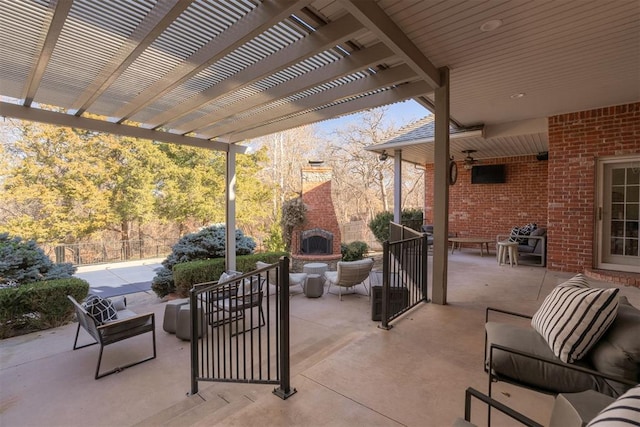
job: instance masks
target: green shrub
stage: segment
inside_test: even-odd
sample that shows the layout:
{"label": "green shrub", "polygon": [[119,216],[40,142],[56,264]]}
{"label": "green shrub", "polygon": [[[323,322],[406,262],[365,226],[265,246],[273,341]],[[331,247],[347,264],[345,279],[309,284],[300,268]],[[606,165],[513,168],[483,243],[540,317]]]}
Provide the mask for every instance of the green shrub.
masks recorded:
{"label": "green shrub", "polygon": [[368,250],[368,246],[365,242],[359,241],[355,241],[348,244],[342,243],[341,245],[342,261],[352,261],[359,260],[363,259]]}
{"label": "green shrub", "polygon": [[381,243],[388,241],[389,237],[389,224],[393,219],[393,212],[379,212],[369,223],[369,227],[377,241]]}
{"label": "green shrub", "polygon": [[[174,266],[174,270],[175,292],[182,297],[188,296],[189,290],[196,284],[217,281],[220,276],[225,270],[225,258],[216,258],[218,259],[199,260],[178,264]],[[277,262],[283,256],[288,256],[287,252],[268,252],[241,256],[236,257],[236,270],[246,273],[256,269],[256,262],[260,261],[272,264]]]}
{"label": "green shrub", "polygon": [[85,299],[89,290],[89,284],[84,280],[73,277],[72,278],[60,279],[31,283],[19,286],[0,289],[0,338],[5,338],[59,326],[68,323],[73,317],[74,309],[66,295],[72,295],[76,300],[81,301]]}
{"label": "green shrub", "polygon": [[25,240],[16,236],[11,237],[8,233],[0,233],[0,288],[4,285],[13,286],[40,281],[64,278],[70,278],[75,272],[77,268],[70,263],[64,263],[54,264],[41,248],[39,248],[34,240]]}
{"label": "green shrub", "polygon": [[[197,232],[188,234],[182,237],[172,248],[172,253],[162,262],[162,266],[153,279],[151,288],[159,297],[163,297],[175,291],[175,284],[173,274],[174,266],[181,263],[197,260],[220,258],[224,259],[226,248],[226,230],[224,224],[217,224],[202,229]],[[236,255],[243,255],[250,254],[254,251],[256,246],[255,242],[252,237],[245,236],[241,230],[237,229],[235,232]]]}
{"label": "green shrub", "polygon": [[[374,236],[381,244],[389,239],[389,224],[393,219],[393,212],[380,212],[370,221],[368,225]],[[419,209],[404,209],[401,213],[401,224],[417,231],[421,231],[421,227],[423,223],[423,212]]]}

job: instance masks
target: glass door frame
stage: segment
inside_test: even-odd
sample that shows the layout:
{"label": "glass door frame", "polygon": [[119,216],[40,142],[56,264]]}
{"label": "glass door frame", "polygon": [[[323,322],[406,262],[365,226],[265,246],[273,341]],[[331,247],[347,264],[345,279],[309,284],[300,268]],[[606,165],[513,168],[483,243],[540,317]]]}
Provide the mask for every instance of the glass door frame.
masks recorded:
{"label": "glass door frame", "polygon": [[606,258],[605,250],[610,247],[607,243],[607,238],[610,242],[611,234],[611,212],[609,212],[609,207],[605,206],[606,201],[611,198],[604,193],[611,190],[611,185],[609,182],[609,188],[605,188],[605,168],[612,165],[628,163],[637,163],[640,168],[640,156],[636,155],[631,155],[627,156],[605,157],[597,159],[596,176],[596,213],[595,223],[596,227],[594,244],[595,266],[599,269],[640,273],[640,266],[621,264],[609,262]]}

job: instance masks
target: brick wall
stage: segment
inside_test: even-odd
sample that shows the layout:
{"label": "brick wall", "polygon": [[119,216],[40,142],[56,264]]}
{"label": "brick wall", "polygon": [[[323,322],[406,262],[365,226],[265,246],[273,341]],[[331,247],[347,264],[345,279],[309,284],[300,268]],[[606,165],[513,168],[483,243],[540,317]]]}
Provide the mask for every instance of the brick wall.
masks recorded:
{"label": "brick wall", "polygon": [[[462,161],[458,162],[458,178],[456,184],[449,187],[449,232],[455,232],[460,236],[469,236],[494,238],[499,234],[508,234],[513,226],[521,226],[533,221],[540,226],[547,226],[547,161],[538,161],[535,156],[522,156],[482,160],[482,165],[506,164],[506,184],[471,184],[471,170],[465,169]],[[433,165],[426,165],[425,180],[425,223],[433,223]]]}
{"label": "brick wall", "polygon": [[300,233],[305,230],[316,228],[320,228],[333,233],[333,254],[340,254],[341,235],[331,195],[331,186],[332,172],[331,168],[322,167],[321,166],[302,168],[302,199],[307,208],[306,219],[305,223],[302,228],[294,230],[292,238],[292,254],[300,254]]}
{"label": "brick wall", "polygon": [[581,272],[592,267],[594,263],[594,246],[596,195],[596,162],[599,157],[635,154],[640,153],[640,103],[629,104],[549,117],[549,198],[548,219],[549,223],[548,264],[549,269],[571,272]]}

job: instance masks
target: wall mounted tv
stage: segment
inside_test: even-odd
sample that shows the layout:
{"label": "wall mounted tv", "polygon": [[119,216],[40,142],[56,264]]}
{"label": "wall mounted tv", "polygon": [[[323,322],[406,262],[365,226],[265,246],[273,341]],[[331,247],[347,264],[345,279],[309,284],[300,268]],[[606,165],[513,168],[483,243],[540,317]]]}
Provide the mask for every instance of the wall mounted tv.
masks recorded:
{"label": "wall mounted tv", "polygon": [[473,166],[471,172],[471,184],[485,184],[506,183],[506,169],[504,164],[499,164],[497,165],[487,165]]}

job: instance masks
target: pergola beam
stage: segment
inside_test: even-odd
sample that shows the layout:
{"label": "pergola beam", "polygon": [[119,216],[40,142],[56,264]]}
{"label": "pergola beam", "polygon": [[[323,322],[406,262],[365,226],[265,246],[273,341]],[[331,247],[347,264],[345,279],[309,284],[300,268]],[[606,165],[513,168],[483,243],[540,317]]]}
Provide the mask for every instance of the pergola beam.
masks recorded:
{"label": "pergola beam", "polygon": [[214,103],[219,99],[231,92],[238,91],[291,66],[340,44],[367,30],[356,19],[348,15],[321,28],[298,41],[276,52],[266,58],[209,88],[181,103],[147,120],[150,127],[155,128],[176,120],[206,104]]}
{"label": "pergola beam", "polygon": [[119,123],[123,122],[156,100],[162,97],[220,59],[291,15],[309,4],[313,0],[300,0],[293,2],[289,0],[272,0],[264,2],[257,8],[242,18],[221,35],[215,38],[201,48],[186,61],[182,63],[162,78],[141,93],[117,111],[114,116],[119,118]]}
{"label": "pergola beam", "polygon": [[27,79],[27,83],[23,89],[23,94],[21,98],[24,99],[23,106],[30,107],[41,82],[50,60],[53,52],[73,3],[69,1],[60,0],[55,2],[55,9],[50,19],[48,28],[42,30],[46,32],[40,53],[37,57],[37,60],[31,70]]}
{"label": "pergola beam", "polygon": [[350,55],[300,76],[236,102],[209,114],[175,127],[184,133],[192,131],[197,131],[204,135],[210,134],[211,123],[216,123],[245,111],[265,106],[275,99],[281,99],[330,82],[345,76],[381,63],[396,55],[381,42],[365,49],[357,51]]}
{"label": "pergola beam", "polygon": [[256,128],[292,115],[301,112],[321,107],[330,103],[348,99],[355,96],[403,83],[417,78],[409,66],[403,65],[379,72],[374,75],[347,83],[295,101],[286,103],[280,106],[266,109],[259,113],[235,120],[231,120],[219,126],[211,126],[209,135],[222,138],[226,135],[244,129]]}
{"label": "pergola beam", "polygon": [[431,62],[410,40],[406,35],[389,17],[380,7],[376,2],[370,1],[346,0],[339,0],[345,9],[354,16],[372,32],[378,38],[393,50],[400,57],[426,82],[434,89],[440,87],[441,83],[439,71]]}
{"label": "pergola beam", "polygon": [[361,97],[357,99],[345,102],[297,116],[268,124],[249,130],[232,134],[227,138],[219,139],[229,143],[235,143],[297,127],[345,115],[402,101],[426,93],[430,93],[433,89],[425,82],[419,81],[412,83],[404,84],[391,89]]}
{"label": "pergola beam", "polygon": [[[155,40],[162,33],[190,6],[193,0],[166,0],[157,4],[127,39],[118,52],[109,62],[86,89],[75,101],[72,108],[77,116],[82,115],[127,69]],[[137,39],[141,42],[136,43]]]}
{"label": "pergola beam", "polygon": [[243,148],[234,149],[224,142],[214,141],[147,129],[78,116],[51,111],[32,108],[4,102],[0,102],[0,115],[30,121],[107,133],[144,139],[177,144],[226,152],[233,150],[238,152],[243,150]]}

